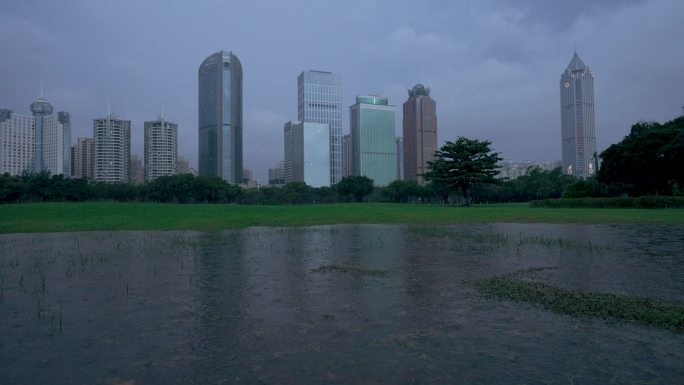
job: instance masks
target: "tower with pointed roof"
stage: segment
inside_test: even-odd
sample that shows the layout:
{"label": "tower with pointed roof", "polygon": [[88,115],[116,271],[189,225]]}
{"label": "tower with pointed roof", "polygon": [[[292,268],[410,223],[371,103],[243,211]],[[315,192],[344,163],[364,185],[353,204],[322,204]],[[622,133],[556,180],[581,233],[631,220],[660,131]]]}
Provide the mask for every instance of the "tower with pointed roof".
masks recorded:
{"label": "tower with pointed roof", "polygon": [[569,64],[561,76],[560,83],[561,115],[563,173],[583,178],[590,177],[596,172],[594,158],[596,152],[595,133],[594,100],[594,76],[590,69],[575,52]]}

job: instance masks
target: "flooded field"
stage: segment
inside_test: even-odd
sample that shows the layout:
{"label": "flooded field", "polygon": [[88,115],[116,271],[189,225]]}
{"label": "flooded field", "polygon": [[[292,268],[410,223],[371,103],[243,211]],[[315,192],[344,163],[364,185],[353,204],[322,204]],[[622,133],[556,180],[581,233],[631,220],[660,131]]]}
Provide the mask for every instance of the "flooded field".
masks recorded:
{"label": "flooded field", "polygon": [[684,305],[684,226],[616,225],[491,224],[437,227],[410,225],[346,225],[299,228],[261,228],[208,232],[104,232],[0,235],[0,384],[412,384],[472,383],[477,384],[671,384],[684,382],[684,334],[680,330],[615,319],[564,314],[531,303],[508,301],[486,295],[476,286],[483,279],[542,267],[524,278],[569,291],[582,290]]}

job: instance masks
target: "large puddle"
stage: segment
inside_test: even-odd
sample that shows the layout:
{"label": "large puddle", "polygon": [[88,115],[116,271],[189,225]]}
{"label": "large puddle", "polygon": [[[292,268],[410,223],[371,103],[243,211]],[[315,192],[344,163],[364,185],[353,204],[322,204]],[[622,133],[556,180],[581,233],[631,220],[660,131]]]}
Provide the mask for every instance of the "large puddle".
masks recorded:
{"label": "large puddle", "polygon": [[684,333],[638,324],[553,313],[533,305],[484,297],[472,284],[480,279],[532,267],[557,267],[543,271],[543,279],[561,287],[684,303],[684,226],[630,225],[564,225],[494,224],[474,226],[346,225],[299,228],[261,228],[208,232],[110,232],[2,235],[0,239],[0,384],[9,384],[345,384],[444,384],[448,383],[513,384],[671,384],[684,382]]}

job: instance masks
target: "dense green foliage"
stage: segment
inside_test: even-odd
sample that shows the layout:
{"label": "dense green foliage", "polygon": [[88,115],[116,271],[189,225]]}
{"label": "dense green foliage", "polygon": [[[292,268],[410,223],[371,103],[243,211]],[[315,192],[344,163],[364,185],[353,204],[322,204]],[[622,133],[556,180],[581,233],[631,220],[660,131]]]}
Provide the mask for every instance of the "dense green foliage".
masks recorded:
{"label": "dense green foliage", "polygon": [[152,203],[87,202],[83,203],[63,203],[8,204],[0,206],[0,233],[111,230],[205,230],[255,226],[303,226],[351,223],[355,224],[374,223],[430,224],[493,223],[507,222],[518,223],[635,223],[684,224],[684,209],[657,210],[629,209],[620,210],[593,208],[551,208],[542,210],[529,207],[529,204],[503,204],[473,205],[466,207],[438,205],[369,203],[357,204],[266,205],[204,204],[187,205]]}
{"label": "dense green foliage", "polygon": [[364,198],[373,192],[373,180],[365,176],[346,176],[335,186],[338,193],[344,197],[352,196],[355,202],[362,202]]}
{"label": "dense green foliage", "polygon": [[612,195],[627,194],[632,196],[651,195],[671,195],[680,191],[684,185],[684,115],[663,124],[652,122],[641,122],[633,125],[629,134],[620,142],[612,145],[600,154],[602,163],[598,173],[598,180],[606,186],[607,192]]}
{"label": "dense green foliage", "polygon": [[530,273],[546,269],[544,268],[534,268],[497,277],[488,278],[478,282],[477,286],[483,293],[506,300],[536,304],[558,313],[576,316],[592,316],[617,320],[638,322],[649,325],[673,329],[679,332],[684,332],[684,308],[683,304],[659,302],[649,299],[624,296],[607,293],[601,293],[576,290],[571,290],[532,280],[525,276]]}
{"label": "dense green foliage", "polygon": [[560,208],[643,208],[647,209],[660,208],[684,208],[684,197],[648,196],[642,196],[635,198],[573,198],[551,199],[535,201],[531,203],[531,207]]}
{"label": "dense green foliage", "polygon": [[[428,162],[429,171],[424,175],[425,179],[438,186],[448,186],[448,191],[453,192],[460,190],[466,203],[469,197],[468,193],[471,186],[482,184],[489,184],[498,183],[494,177],[498,174],[498,163],[501,159],[498,153],[491,151],[491,141],[480,141],[476,139],[470,139],[460,136],[455,142],[447,141],[435,154],[435,160]],[[443,202],[447,201],[449,195],[442,194]]]}
{"label": "dense green foliage", "polygon": [[572,176],[564,175],[559,167],[553,170],[543,170],[538,167],[532,167],[527,170],[527,174],[512,180],[502,181],[496,184],[485,184],[473,186],[471,194],[473,201],[477,203],[496,202],[525,202],[533,200],[553,198],[559,198],[569,186],[578,180]]}

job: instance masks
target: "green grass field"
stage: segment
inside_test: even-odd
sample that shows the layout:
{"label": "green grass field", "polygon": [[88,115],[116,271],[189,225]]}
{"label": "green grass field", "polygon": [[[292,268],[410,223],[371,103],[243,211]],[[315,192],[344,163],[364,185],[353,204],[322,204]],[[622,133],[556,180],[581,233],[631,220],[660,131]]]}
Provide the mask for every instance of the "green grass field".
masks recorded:
{"label": "green grass field", "polygon": [[98,202],[94,203],[47,203],[0,205],[0,233],[84,231],[103,230],[192,230],[236,228],[252,226],[303,226],[327,224],[378,224],[382,223],[443,224],[508,222],[531,223],[636,224],[684,224],[684,209],[600,209],[530,208],[528,204],[498,204],[463,207],[434,205],[380,204],[346,204],[286,206],[216,205],[188,205],[145,203],[119,203]]}

